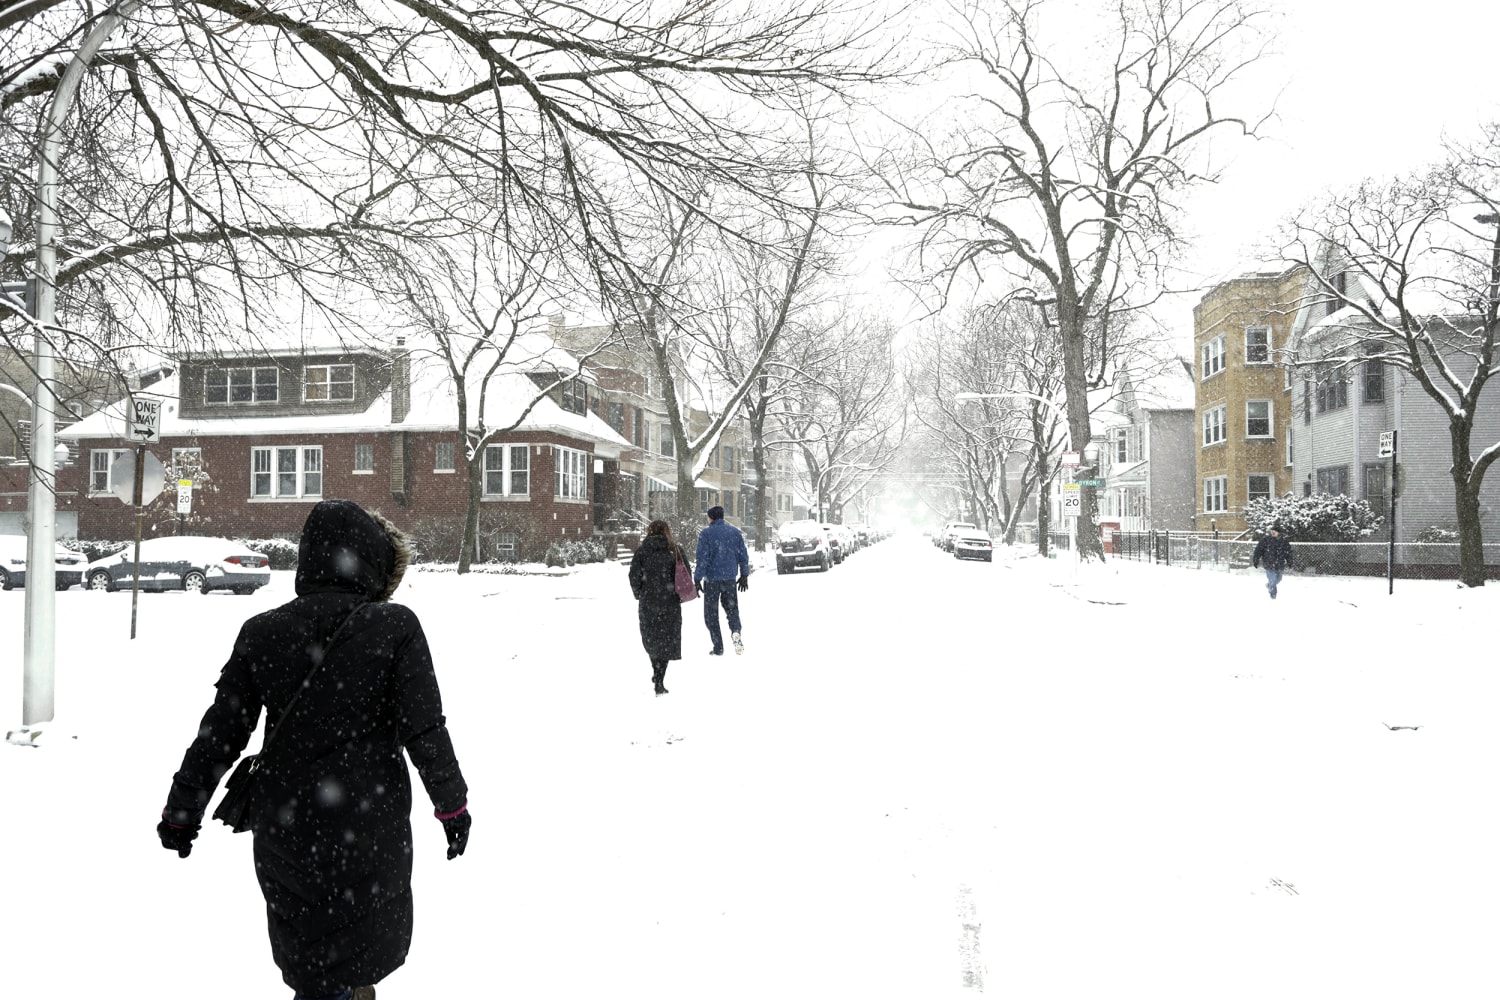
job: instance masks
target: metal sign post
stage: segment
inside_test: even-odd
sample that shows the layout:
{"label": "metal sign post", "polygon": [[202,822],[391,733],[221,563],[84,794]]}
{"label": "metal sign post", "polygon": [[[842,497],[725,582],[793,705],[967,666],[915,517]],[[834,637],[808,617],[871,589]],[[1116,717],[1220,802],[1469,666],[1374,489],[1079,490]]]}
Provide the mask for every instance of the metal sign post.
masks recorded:
{"label": "metal sign post", "polygon": [[1390,496],[1388,535],[1388,560],[1387,564],[1388,586],[1388,595],[1393,594],[1397,501],[1399,492],[1397,454],[1398,433],[1395,429],[1382,433],[1380,438],[1379,457],[1390,457],[1391,461],[1388,487]]}

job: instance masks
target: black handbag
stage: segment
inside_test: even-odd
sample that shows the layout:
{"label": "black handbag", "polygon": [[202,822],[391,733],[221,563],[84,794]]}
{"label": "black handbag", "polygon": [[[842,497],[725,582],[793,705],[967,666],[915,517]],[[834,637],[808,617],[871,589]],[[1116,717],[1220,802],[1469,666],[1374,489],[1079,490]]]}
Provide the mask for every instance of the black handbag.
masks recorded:
{"label": "black handbag", "polygon": [[275,726],[267,732],[259,753],[242,757],[226,781],[224,795],[211,817],[228,825],[235,834],[249,830],[249,800],[255,778],[261,769],[267,749],[289,715],[302,691],[308,687],[312,678],[327,657],[327,652],[353,616],[352,610],[330,637],[320,655],[315,655],[313,665],[282,711]]}

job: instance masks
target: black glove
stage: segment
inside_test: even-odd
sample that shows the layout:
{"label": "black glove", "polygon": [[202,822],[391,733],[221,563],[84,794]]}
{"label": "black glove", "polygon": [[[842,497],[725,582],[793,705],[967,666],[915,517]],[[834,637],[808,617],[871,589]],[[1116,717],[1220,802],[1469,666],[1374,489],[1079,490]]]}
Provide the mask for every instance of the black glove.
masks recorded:
{"label": "black glove", "polygon": [[743,575],[739,577],[737,586],[740,592],[744,592],[748,590],[748,575]]}
{"label": "black glove", "polygon": [[190,854],[192,841],[198,836],[200,825],[174,825],[163,819],[158,823],[157,832],[164,849],[177,851],[180,858],[187,858]]}
{"label": "black glove", "polygon": [[440,817],[448,844],[447,859],[451,860],[464,853],[466,847],[472,821],[466,805],[458,813],[444,818]]}
{"label": "black glove", "polygon": [[697,595],[701,596],[702,592],[702,583],[700,579],[695,582],[695,591]]}

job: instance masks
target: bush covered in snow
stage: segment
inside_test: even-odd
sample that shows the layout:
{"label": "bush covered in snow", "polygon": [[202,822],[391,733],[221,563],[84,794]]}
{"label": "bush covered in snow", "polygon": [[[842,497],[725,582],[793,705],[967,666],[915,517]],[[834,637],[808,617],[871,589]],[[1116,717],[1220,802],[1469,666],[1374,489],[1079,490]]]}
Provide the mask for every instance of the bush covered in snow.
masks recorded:
{"label": "bush covered in snow", "polygon": [[1291,539],[1309,542],[1352,542],[1367,537],[1383,524],[1383,519],[1368,502],[1343,495],[1317,494],[1302,498],[1288,492],[1284,497],[1252,500],[1245,508],[1245,520],[1254,533],[1262,536],[1273,524]]}
{"label": "bush covered in snow", "polygon": [[1434,525],[1423,529],[1415,535],[1414,541],[1418,543],[1434,544],[1443,543],[1449,544],[1458,542],[1459,538],[1458,532],[1455,528]]}
{"label": "bush covered in snow", "polygon": [[591,538],[549,543],[544,559],[545,566],[553,567],[564,567],[579,564],[604,562],[607,556],[607,549],[602,541]]}

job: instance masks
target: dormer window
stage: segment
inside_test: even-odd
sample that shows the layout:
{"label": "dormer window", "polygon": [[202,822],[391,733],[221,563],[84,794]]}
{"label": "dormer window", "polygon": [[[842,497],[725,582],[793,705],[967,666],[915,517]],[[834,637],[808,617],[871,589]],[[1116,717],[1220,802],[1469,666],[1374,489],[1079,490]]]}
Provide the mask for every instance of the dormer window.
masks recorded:
{"label": "dormer window", "polygon": [[351,363],[342,365],[324,365],[306,366],[304,370],[304,397],[306,401],[348,401],[354,399],[354,367]]}
{"label": "dormer window", "polygon": [[226,405],[273,403],[278,400],[278,370],[274,367],[238,367],[211,369],[205,373],[204,390],[205,404]]}

